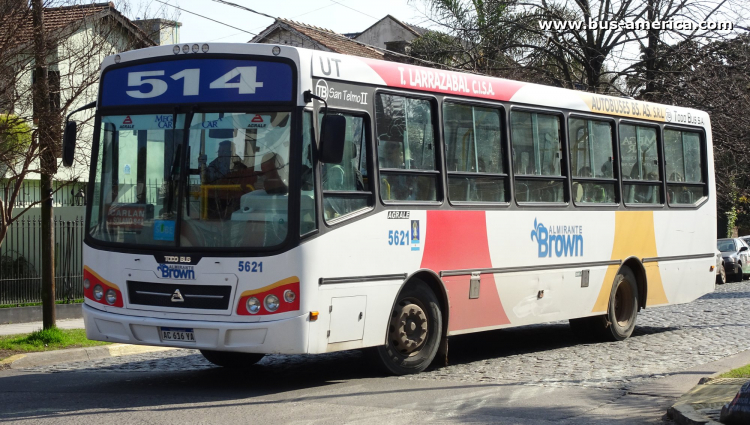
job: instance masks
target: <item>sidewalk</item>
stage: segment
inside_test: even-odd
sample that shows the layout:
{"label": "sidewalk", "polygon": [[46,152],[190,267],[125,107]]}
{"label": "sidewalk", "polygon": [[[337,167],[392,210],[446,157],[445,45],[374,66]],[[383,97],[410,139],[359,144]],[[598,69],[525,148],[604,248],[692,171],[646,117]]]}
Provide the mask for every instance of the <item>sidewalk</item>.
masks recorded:
{"label": "sidewalk", "polygon": [[[118,357],[152,352],[173,350],[175,348],[126,344],[112,344],[102,346],[56,350],[15,355],[0,361],[0,370],[7,368],[19,369],[32,367],[54,365],[52,364],[86,361],[111,357]],[[42,321],[33,323],[9,324],[0,325],[0,336],[29,333],[41,329],[43,325]],[[55,323],[59,329],[84,329],[84,319],[69,319],[67,320],[59,320]]]}
{"label": "sidewalk", "polygon": [[[0,336],[30,333],[34,331],[42,329],[44,323],[40,321],[40,322],[23,323],[15,324],[6,324],[0,325]],[[68,319],[66,320],[58,320],[56,323],[57,327],[61,329],[84,329],[84,323],[83,319]]]}
{"label": "sidewalk", "polygon": [[[740,388],[749,379],[725,378],[716,378],[717,375],[750,363],[750,349],[732,356],[707,364],[699,366],[666,378],[660,385],[646,384],[652,392],[668,396],[679,397],[676,401],[667,411],[668,416],[681,425],[695,425],[699,424],[720,425],[718,421],[720,412],[723,405],[733,400]],[[694,382],[701,375],[703,375],[693,387],[686,386],[690,381]]]}

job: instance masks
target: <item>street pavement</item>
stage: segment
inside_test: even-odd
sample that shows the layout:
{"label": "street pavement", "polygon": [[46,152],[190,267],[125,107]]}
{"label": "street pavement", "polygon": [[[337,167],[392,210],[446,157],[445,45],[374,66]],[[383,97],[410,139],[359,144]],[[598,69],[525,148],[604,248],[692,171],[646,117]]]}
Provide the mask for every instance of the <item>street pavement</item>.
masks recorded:
{"label": "street pavement", "polygon": [[[0,325],[0,336],[22,334],[34,332],[43,328],[43,322],[35,322]],[[84,329],[84,322],[82,318],[80,319],[74,319],[56,320],[56,326],[61,329]]]}
{"label": "street pavement", "polygon": [[312,356],[268,356],[249,371],[237,372],[214,367],[193,350],[175,350],[99,360],[0,372],[0,421],[46,423],[116,421],[126,423],[204,423],[269,420],[278,423],[394,423],[437,422],[445,423],[592,424],[664,423],[666,409],[703,377],[750,361],[750,328],[750,281],[717,286],[717,290],[692,303],[642,310],[633,336],[626,341],[609,343],[583,343],[575,339],[565,322],[481,333],[450,338],[449,366],[406,377],[382,377],[364,353],[356,351]]}

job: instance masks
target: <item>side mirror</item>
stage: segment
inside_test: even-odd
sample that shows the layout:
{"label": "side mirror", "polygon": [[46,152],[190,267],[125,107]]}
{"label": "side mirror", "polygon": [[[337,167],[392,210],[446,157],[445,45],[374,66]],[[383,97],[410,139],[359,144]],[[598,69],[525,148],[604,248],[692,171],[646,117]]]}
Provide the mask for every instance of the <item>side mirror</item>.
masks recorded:
{"label": "side mirror", "polygon": [[322,120],[321,131],[321,137],[319,149],[319,160],[324,163],[329,163],[334,164],[341,163],[343,157],[346,132],[346,120],[344,116],[340,115],[325,115]]}
{"label": "side mirror", "polygon": [[74,158],[75,148],[77,133],[77,125],[75,121],[68,121],[65,126],[63,138],[62,155],[62,162],[65,167],[70,167],[73,163]]}
{"label": "side mirror", "polygon": [[743,252],[748,250],[748,247],[746,246],[742,246],[739,250],[739,252]]}

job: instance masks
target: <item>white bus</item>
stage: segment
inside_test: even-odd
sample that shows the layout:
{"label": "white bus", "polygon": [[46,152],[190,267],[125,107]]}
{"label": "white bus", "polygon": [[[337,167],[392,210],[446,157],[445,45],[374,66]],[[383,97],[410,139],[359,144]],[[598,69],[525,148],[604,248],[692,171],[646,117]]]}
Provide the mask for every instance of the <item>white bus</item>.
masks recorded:
{"label": "white bus", "polygon": [[[576,333],[617,341],[632,335],[639,309],[691,301],[713,290],[716,213],[712,145],[708,114],[700,111],[481,76],[284,46],[211,43],[154,47],[107,57],[102,66],[89,185],[84,255],[85,321],[88,339],[197,349],[216,365],[239,367],[254,364],[266,354],[321,353],[371,347],[388,372],[400,375],[422,371],[439,355],[444,360],[451,335],[568,319]],[[70,163],[75,141],[74,122],[69,122],[65,139],[65,161]]]}

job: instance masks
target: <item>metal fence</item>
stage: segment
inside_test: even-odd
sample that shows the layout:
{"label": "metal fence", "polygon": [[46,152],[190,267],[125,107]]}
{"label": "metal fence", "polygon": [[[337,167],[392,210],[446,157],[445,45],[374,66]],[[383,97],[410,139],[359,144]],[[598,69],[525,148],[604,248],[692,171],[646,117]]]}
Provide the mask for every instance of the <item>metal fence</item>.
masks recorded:
{"label": "metal fence", "polygon": [[[0,305],[13,305],[27,303],[41,302],[41,221],[39,217],[20,218],[12,224],[0,249]],[[83,217],[77,217],[73,220],[54,219],[55,243],[55,275],[56,297],[57,301],[68,301],[83,298],[82,276],[82,244],[84,233],[84,224]]]}
{"label": "metal fence", "polygon": [[[86,202],[85,194],[87,182],[69,182],[55,181],[53,184],[53,207],[78,206],[85,206]],[[40,183],[38,180],[28,180],[23,182],[14,203],[14,208],[24,208],[39,202],[42,198]],[[0,198],[4,198],[4,189],[9,183],[0,179]]]}

